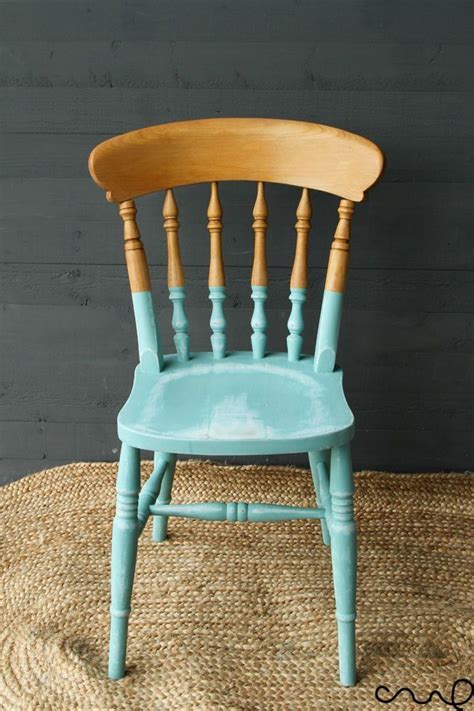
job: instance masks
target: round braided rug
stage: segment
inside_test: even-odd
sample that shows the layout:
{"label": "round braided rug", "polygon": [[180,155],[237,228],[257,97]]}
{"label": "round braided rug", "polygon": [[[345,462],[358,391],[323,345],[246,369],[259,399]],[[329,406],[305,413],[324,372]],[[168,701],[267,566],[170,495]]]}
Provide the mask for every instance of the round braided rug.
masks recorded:
{"label": "round braided rug", "polygon": [[[437,687],[448,699],[455,679],[472,675],[472,535],[472,479],[468,475],[444,474],[400,475],[364,472],[356,476],[356,511],[359,533],[358,631],[358,686],[346,690],[338,685],[336,638],[329,549],[322,545],[319,522],[305,521],[271,524],[229,524],[170,519],[170,539],[162,545],[151,542],[151,522],[140,539],[129,639],[127,678],[115,683],[106,678],[109,592],[109,556],[116,465],[77,463],[45,471],[7,486],[0,491],[2,523],[1,549],[2,583],[1,615],[0,704],[9,711],[20,709],[82,710],[137,709],[361,709],[384,708],[373,695],[381,683],[393,693],[407,685],[422,699]],[[309,506],[313,504],[311,479],[307,470],[273,466],[222,466],[201,461],[179,462],[173,495],[175,501],[224,500],[257,500]],[[420,709],[403,694],[389,708]],[[144,476],[150,473],[150,463],[143,463]],[[448,708],[435,701],[428,708]]]}

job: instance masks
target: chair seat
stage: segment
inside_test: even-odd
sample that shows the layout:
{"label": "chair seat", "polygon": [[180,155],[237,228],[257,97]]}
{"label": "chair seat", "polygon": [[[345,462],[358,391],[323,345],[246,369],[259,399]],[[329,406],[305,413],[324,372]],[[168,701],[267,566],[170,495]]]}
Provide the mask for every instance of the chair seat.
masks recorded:
{"label": "chair seat", "polygon": [[187,362],[179,362],[175,355],[165,356],[164,369],[159,373],[151,375],[137,367],[131,394],[118,416],[118,433],[121,440],[137,448],[174,453],[208,455],[246,455],[300,452],[329,448],[348,442],[352,437],[354,419],[345,399],[342,384],[342,371],[338,369],[331,373],[314,373],[312,356],[303,356],[298,362],[289,362],[286,353],[274,353],[256,361],[250,352],[234,352],[219,360],[214,359],[212,353],[195,353]]}

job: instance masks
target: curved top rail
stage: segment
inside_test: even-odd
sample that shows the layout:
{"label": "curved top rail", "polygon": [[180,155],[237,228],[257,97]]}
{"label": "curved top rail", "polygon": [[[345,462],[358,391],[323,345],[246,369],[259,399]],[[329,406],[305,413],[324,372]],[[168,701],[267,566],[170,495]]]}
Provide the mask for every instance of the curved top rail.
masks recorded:
{"label": "curved top rail", "polygon": [[89,159],[89,170],[95,182],[106,191],[109,201],[120,202],[150,193],[183,185],[214,181],[245,180],[280,183],[324,191],[352,201],[363,201],[365,191],[378,179],[383,167],[383,154],[375,144],[362,137],[343,130],[319,124],[291,120],[248,118],[217,118],[177,122],[153,126],[123,134],[105,141],[94,148]]}

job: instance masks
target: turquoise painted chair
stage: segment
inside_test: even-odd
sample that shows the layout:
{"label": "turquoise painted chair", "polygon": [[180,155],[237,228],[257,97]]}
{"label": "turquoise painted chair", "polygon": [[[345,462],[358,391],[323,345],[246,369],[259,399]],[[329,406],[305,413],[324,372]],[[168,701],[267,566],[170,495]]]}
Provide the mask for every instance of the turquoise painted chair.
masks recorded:
{"label": "turquoise painted chair", "polygon": [[[336,353],[349,254],[350,222],[355,204],[382,173],[383,157],[377,146],[362,137],[331,127],[295,121],[264,119],[207,119],[154,126],[115,137],[98,145],[90,155],[89,168],[94,181],[107,191],[107,199],[118,204],[124,227],[125,250],[138,337],[139,359],[131,394],[118,416],[118,433],[122,444],[117,481],[116,512],[113,527],[109,675],[112,680],[124,677],[128,623],[138,539],[151,513],[153,517],[153,540],[165,541],[169,516],[228,522],[271,522],[298,519],[321,519],[323,542],[331,547],[338,636],[341,684],[349,686],[356,682],[355,648],[356,532],[353,514],[353,478],[350,451],[354,420],[343,393],[341,370],[336,366]],[[191,504],[172,504],[171,493],[177,455],[267,455],[308,451],[318,506],[309,508],[258,503],[199,502]],[[218,193],[218,181],[252,180],[257,183],[253,225],[255,244],[251,284],[254,306],[248,352],[226,351],[225,284],[221,245],[222,209]],[[204,182],[211,184],[208,218],[210,242],[209,297],[212,305],[210,321],[212,351],[191,353],[185,309],[184,273],[180,255],[178,211],[173,187]],[[296,212],[296,249],[290,284],[290,309],[286,352],[267,353],[265,303],[267,296],[265,239],[267,220],[264,183],[282,183],[303,188]],[[339,219],[331,248],[314,356],[302,355],[303,309],[307,287],[307,249],[311,215],[310,188],[340,196]],[[163,213],[168,249],[168,281],[176,354],[163,355],[155,321],[147,262],[136,221],[135,197],[165,190]],[[154,471],[142,487],[140,480],[140,449],[154,451]]]}

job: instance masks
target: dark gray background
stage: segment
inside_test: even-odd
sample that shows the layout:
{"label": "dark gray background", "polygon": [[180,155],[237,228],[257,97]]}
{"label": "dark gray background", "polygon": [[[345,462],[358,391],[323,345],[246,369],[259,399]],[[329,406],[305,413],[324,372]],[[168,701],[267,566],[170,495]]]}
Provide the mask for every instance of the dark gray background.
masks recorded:
{"label": "dark gray background", "polygon": [[[353,218],[352,262],[339,359],[346,371],[346,390],[358,420],[354,466],[405,471],[462,469],[472,465],[473,330],[472,137],[472,0],[271,0],[87,0],[20,0],[0,3],[2,43],[1,67],[2,123],[1,371],[0,376],[1,472],[4,481],[66,461],[116,459],[115,416],[129,388],[137,355],[122,250],[121,228],[115,210],[88,177],[86,163],[91,147],[109,136],[154,123],[209,116],[260,116],[292,118],[327,123],[366,135],[380,145],[388,157],[385,176]],[[224,256],[227,269],[229,347],[249,348],[252,184],[221,186],[225,225]],[[208,250],[205,215],[208,189],[202,186],[177,190],[182,226],[182,249],[189,286],[188,310],[193,349],[209,348],[206,275]],[[294,212],[298,196],[294,188],[269,187],[270,347],[284,349],[288,311],[288,280],[294,245]],[[311,279],[306,346],[311,352],[337,199],[313,194],[314,217],[310,251]],[[141,200],[139,216],[149,256],[164,343],[171,347],[160,195]]]}

